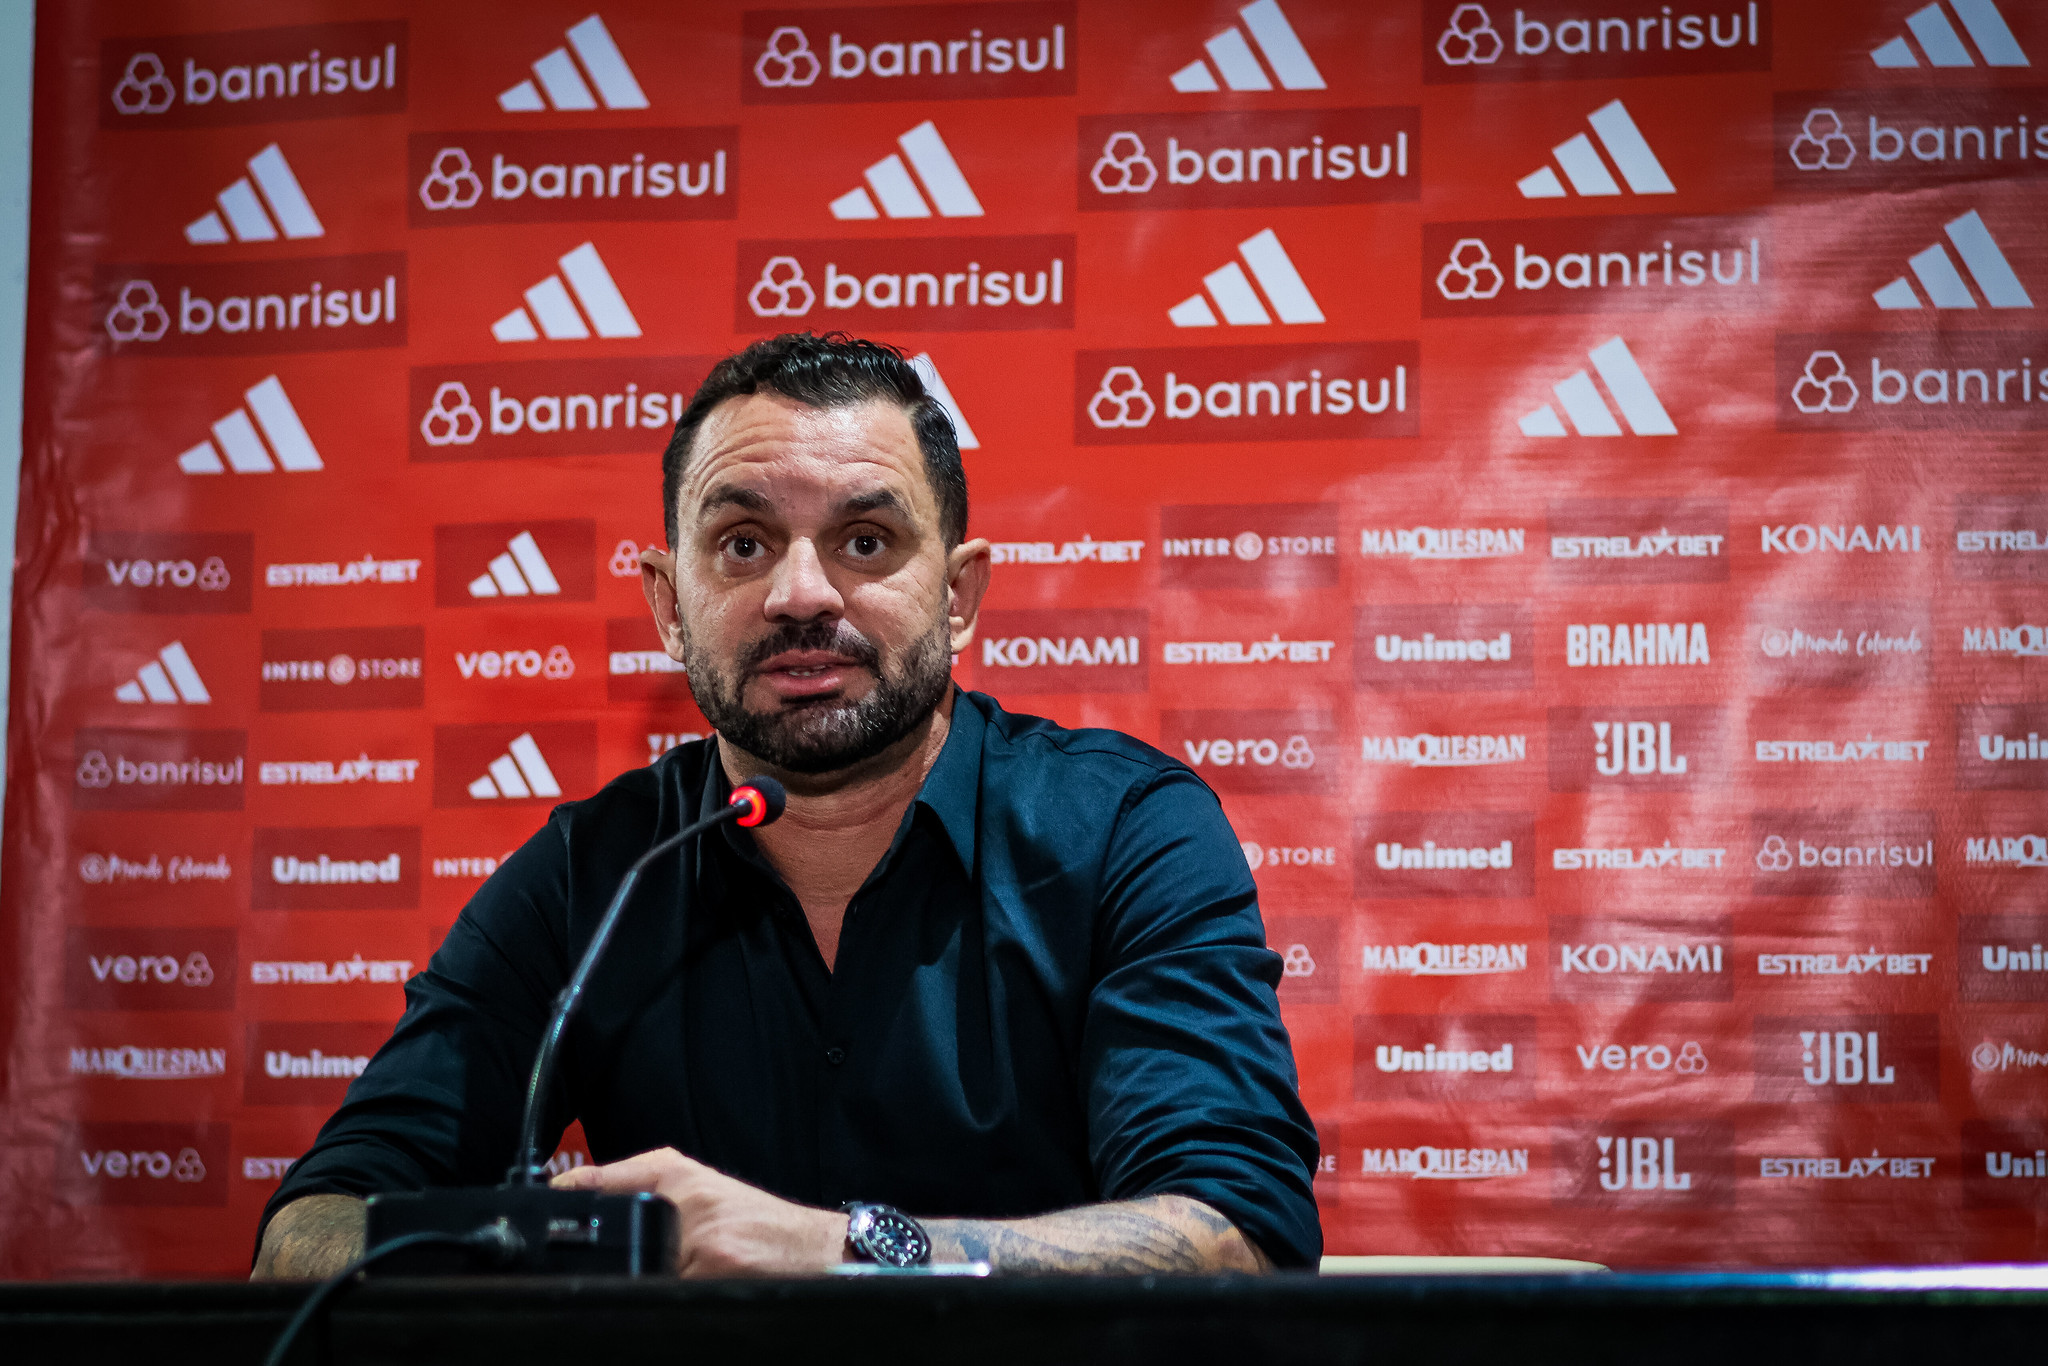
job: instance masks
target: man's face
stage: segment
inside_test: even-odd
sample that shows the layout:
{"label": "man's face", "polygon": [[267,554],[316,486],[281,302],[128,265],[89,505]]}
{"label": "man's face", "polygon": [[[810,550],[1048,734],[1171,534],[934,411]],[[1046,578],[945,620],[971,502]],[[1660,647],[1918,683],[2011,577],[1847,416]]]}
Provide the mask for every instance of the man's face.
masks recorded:
{"label": "man's face", "polygon": [[923,459],[906,413],[890,402],[820,410],[770,393],[727,400],[701,426],[678,493],[674,558],[650,551],[643,559],[643,584],[669,654],[686,665],[698,704],[721,737],[747,754],[787,773],[819,774],[852,767],[883,752],[922,724],[949,689],[950,656],[969,642],[988,567],[986,544],[974,541],[947,553]]}

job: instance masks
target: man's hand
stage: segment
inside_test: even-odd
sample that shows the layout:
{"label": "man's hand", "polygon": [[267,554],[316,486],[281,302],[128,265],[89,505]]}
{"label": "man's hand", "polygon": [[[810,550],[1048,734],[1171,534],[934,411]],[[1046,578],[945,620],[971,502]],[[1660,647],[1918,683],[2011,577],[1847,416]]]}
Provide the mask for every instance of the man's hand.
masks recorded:
{"label": "man's hand", "polygon": [[573,1168],[551,1179],[552,1188],[616,1193],[655,1193],[669,1200],[678,1210],[681,1226],[680,1275],[702,1277],[815,1275],[844,1260],[847,1215],[788,1202],[723,1174],[668,1147],[604,1165]]}
{"label": "man's hand", "polygon": [[279,1210],[266,1227],[251,1279],[323,1279],[343,1269],[363,1253],[367,1219],[364,1201],[342,1194],[318,1194],[302,1197]]}

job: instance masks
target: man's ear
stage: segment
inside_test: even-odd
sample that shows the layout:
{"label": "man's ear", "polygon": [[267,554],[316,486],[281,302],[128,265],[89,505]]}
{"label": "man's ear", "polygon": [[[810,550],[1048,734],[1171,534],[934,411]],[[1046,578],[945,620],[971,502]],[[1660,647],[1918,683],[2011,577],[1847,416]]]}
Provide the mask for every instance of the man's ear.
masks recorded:
{"label": "man's ear", "polygon": [[670,552],[650,546],[641,552],[640,565],[643,593],[652,614],[664,652],[674,661],[683,662],[683,634],[675,576],[675,556]]}
{"label": "man's ear", "polygon": [[951,650],[955,656],[965,653],[974,638],[982,602],[991,581],[992,563],[990,544],[986,539],[977,538],[963,543],[949,552],[947,559],[948,587],[948,610]]}

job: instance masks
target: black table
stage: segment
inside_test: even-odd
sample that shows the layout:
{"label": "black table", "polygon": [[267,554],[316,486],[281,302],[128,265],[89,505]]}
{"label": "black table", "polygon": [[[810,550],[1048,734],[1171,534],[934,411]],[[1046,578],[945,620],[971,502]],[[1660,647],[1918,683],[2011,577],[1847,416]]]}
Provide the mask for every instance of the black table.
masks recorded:
{"label": "black table", "polygon": [[[1850,1272],[1447,1277],[1224,1277],[833,1280],[683,1284],[603,1280],[372,1280],[347,1292],[326,1334],[334,1363],[488,1362],[495,1366],[637,1360],[728,1363],[805,1359],[827,1366],[872,1362],[1005,1364],[1274,1363],[1701,1363],[1748,1366],[1764,1361],[1885,1363],[1965,1362],[1973,1366],[2019,1366],[2048,1359],[2048,1268],[1969,1268]],[[116,1362],[152,1366],[256,1364],[306,1291],[305,1285],[152,1282],[0,1285],[0,1358],[14,1366]]]}

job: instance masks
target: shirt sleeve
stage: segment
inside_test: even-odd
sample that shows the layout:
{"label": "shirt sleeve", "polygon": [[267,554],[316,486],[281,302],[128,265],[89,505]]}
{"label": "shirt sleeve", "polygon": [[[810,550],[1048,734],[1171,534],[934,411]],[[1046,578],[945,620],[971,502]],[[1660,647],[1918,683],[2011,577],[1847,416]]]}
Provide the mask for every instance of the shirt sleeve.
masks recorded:
{"label": "shirt sleeve", "polygon": [[[549,1012],[569,969],[563,935],[567,889],[566,839],[557,819],[552,819],[493,873],[468,904],[427,966],[406,984],[407,1007],[389,1039],[355,1080],[308,1152],[293,1165],[266,1207],[256,1240],[277,1210],[304,1196],[323,1192],[361,1196],[435,1186],[497,1184],[510,1166],[531,1063]],[[548,1149],[567,1122],[559,1091],[541,1132]]]}
{"label": "shirt sleeve", "polygon": [[1314,1267],[1321,1256],[1322,1237],[1312,1183],[1318,1149],[1313,1123],[1299,1099],[1295,1064],[1276,996],[1282,962],[1266,945],[1255,887],[1238,842],[1212,792],[1192,773],[1176,768],[1157,775],[1128,798],[1109,845],[1096,933],[1097,972],[1081,1041],[1092,1159],[1105,1200],[1175,1192],[1202,1201],[1230,1220],[1279,1267]]}

